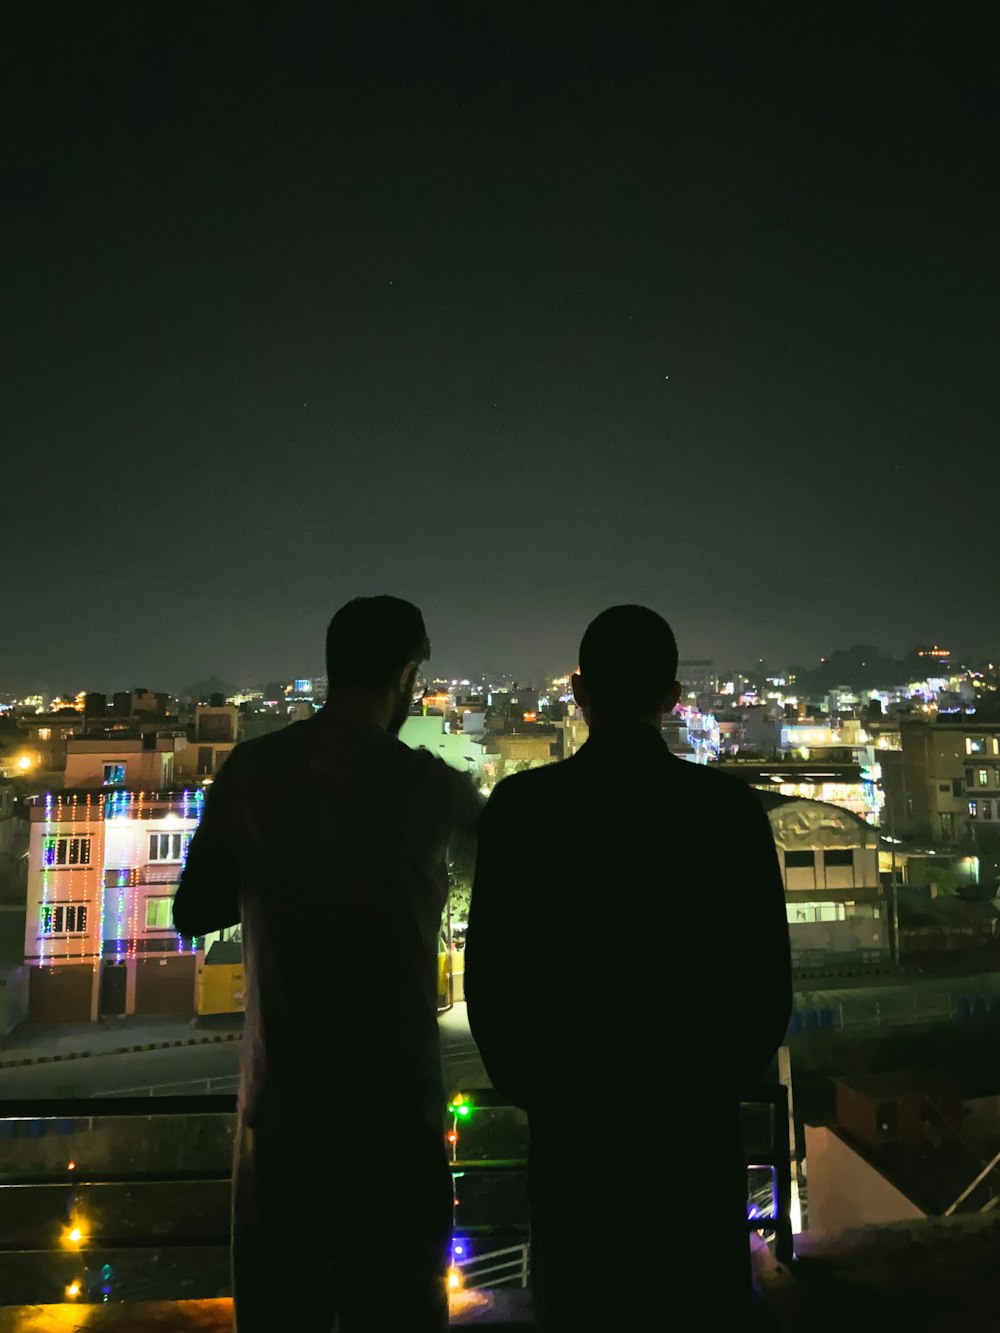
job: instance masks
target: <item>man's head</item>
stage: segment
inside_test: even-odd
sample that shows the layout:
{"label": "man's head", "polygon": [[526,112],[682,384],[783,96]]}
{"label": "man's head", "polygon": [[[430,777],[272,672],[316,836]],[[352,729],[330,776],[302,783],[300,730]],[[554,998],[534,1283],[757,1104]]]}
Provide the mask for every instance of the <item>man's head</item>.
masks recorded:
{"label": "man's head", "polygon": [[627,604],[608,608],[591,622],[582,639],[579,652],[579,673],[573,677],[574,695],[591,726],[614,721],[644,720],[658,726],[660,717],[675,706],[680,696],[680,687],[677,682],[678,652],[675,637],[668,623],[655,612],[643,606]]}
{"label": "man's head", "polygon": [[350,695],[387,715],[387,730],[396,734],[406,719],[420,664],[430,656],[430,646],[421,612],[412,603],[387,595],[355,598],[340,608],[329,624],[326,639],[326,663],[330,697]]}

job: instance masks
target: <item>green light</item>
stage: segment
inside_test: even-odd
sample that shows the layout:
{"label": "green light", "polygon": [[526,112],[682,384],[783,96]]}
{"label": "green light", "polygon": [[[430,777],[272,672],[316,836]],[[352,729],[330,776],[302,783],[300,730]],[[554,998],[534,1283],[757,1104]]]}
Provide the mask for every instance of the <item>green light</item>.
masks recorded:
{"label": "green light", "polygon": [[466,1105],[462,1105],[457,1108],[457,1114],[466,1118],[470,1113],[471,1108]]}

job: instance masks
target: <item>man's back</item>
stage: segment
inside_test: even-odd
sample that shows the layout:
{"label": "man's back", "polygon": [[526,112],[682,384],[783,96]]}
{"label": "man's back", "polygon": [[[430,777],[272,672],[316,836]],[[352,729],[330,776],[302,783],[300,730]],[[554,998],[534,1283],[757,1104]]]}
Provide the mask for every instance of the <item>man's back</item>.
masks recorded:
{"label": "man's back", "polygon": [[[437,1038],[435,960],[438,932],[447,890],[446,846],[456,819],[472,822],[474,793],[458,786],[459,777],[426,751],[414,751],[376,727],[336,728],[319,717],[236,748],[209,798],[205,819],[191,847],[175,910],[181,924],[189,901],[236,893],[249,983],[243,1070],[244,1116],[250,1124],[261,1097],[292,1106],[313,1101],[321,1081],[328,1128],[357,1125],[358,1100],[379,1085],[392,1101],[397,1124],[440,1129],[442,1102]],[[455,811],[463,797],[469,808]]]}
{"label": "man's back", "polygon": [[638,721],[601,727],[571,760],[510,779],[498,787],[482,819],[466,961],[466,992],[472,1029],[496,1088],[529,1111],[533,1287],[545,1333],[603,1333],[610,1328],[672,1326],[671,1307],[684,1312],[682,1327],[701,1331],[746,1325],[750,1288],[745,1169],[739,1135],[738,1090],[766,1064],[785,1031],[790,1003],[788,940],[782,885],[768,822],[756,795],[740,783],[672,757],[654,726]]}
{"label": "man's back", "polygon": [[[675,1064],[686,1080],[732,1088],[761,1071],[781,1038],[790,1006],[787,929],[781,880],[767,819],[754,793],[738,781],[673,757],[653,727],[633,722],[603,729],[568,761],[509,779],[498,787],[483,818],[466,969],[470,1019],[492,1077],[513,1099],[537,1110],[570,1094],[608,1089],[607,1079],[635,1078],[654,1068],[658,1079]],[[524,978],[514,1013],[499,1001],[503,954]],[[527,1065],[524,1056],[541,1042],[549,1053]]]}

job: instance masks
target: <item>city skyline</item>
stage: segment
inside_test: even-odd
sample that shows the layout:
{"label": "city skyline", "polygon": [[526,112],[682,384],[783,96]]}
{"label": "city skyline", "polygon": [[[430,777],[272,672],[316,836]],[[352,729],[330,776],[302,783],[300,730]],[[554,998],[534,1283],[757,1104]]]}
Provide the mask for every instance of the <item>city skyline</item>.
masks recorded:
{"label": "city skyline", "polygon": [[[290,689],[301,682],[325,681],[325,668],[308,672],[301,670],[246,675],[238,680],[215,673],[203,673],[183,683],[151,678],[140,683],[120,681],[103,680],[75,688],[53,686],[47,681],[12,688],[9,680],[0,680],[0,704],[5,698],[38,696],[68,700],[93,692],[110,700],[115,693],[149,689],[164,690],[176,699],[222,693],[230,696],[245,691],[265,691],[274,683]],[[794,695],[796,683],[807,686],[806,676],[814,677],[802,697],[819,697],[832,687],[849,685],[856,672],[846,667],[829,675],[829,684],[816,684],[815,676],[827,664],[852,655],[855,648],[877,646],[856,644],[845,650],[838,650],[813,662],[779,662],[771,657],[741,664],[680,654],[678,676],[684,678],[683,667],[712,667],[720,687],[745,677],[760,682],[789,675],[787,684]],[[987,655],[942,649],[937,642],[913,645],[899,658],[883,657],[870,682],[871,689],[898,686],[915,680],[955,677],[988,668],[992,678],[997,668]],[[462,664],[450,669],[432,658],[425,665],[424,675],[428,682],[503,688],[518,685],[545,693],[553,683],[568,676],[577,668],[563,663],[533,671],[513,671],[510,664]],[[923,649],[928,661],[917,666],[915,653]],[[935,669],[934,657],[946,659]],[[855,687],[863,692],[870,686],[859,684]]]}

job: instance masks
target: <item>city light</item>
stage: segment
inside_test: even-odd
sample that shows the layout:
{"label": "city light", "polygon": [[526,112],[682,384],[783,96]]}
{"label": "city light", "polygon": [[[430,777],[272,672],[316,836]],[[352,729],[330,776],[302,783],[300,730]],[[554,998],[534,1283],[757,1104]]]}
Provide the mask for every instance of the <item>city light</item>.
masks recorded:
{"label": "city light", "polygon": [[77,1280],[75,1280],[66,1287],[66,1296],[70,1299],[74,1299],[79,1296],[81,1289],[81,1283]]}

